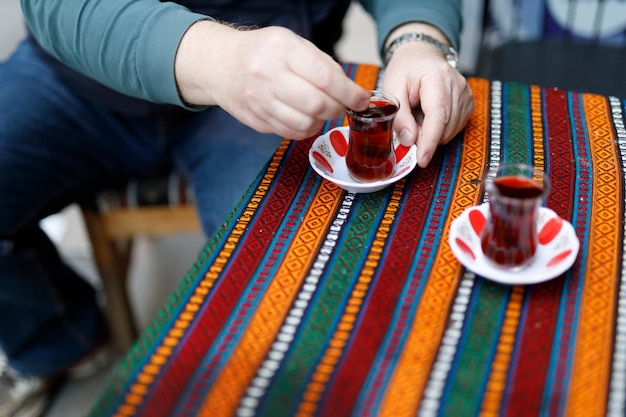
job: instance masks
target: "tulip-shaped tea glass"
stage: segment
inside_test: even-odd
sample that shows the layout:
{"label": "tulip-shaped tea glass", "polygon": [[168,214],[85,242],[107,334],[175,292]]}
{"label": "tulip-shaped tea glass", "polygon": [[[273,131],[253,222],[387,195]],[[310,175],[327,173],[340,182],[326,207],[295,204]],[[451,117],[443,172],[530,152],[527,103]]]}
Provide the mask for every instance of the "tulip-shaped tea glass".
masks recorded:
{"label": "tulip-shaped tea glass", "polygon": [[538,234],[537,227],[537,217],[539,209],[550,188],[549,179],[545,173],[530,166],[522,164],[506,164],[499,167],[494,176],[488,179],[485,184],[489,197],[489,210],[485,226],[481,235],[481,244],[484,255],[497,266],[513,270],[522,270],[531,262],[537,249]]}
{"label": "tulip-shaped tea glass", "polygon": [[365,110],[359,112],[348,109],[347,114],[349,125],[349,140],[346,156],[346,164],[349,174],[354,180],[362,182],[371,182],[386,179],[392,175],[395,164],[395,157],[393,143],[393,122],[399,108],[399,101],[394,97],[379,90],[371,90],[370,106]]}

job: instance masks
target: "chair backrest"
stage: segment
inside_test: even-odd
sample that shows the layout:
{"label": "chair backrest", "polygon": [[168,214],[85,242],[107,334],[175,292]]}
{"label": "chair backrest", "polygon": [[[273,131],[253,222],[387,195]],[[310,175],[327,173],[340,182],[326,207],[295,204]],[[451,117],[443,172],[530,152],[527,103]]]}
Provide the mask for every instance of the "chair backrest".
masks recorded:
{"label": "chair backrest", "polygon": [[485,33],[485,43],[496,45],[512,41],[561,40],[576,43],[590,43],[626,47],[626,0],[486,0]]}
{"label": "chair backrest", "polygon": [[551,87],[616,96],[626,98],[626,77],[624,73],[626,66],[626,0],[486,0],[484,7],[484,28],[481,51],[477,63],[475,75],[506,81],[517,81]]}

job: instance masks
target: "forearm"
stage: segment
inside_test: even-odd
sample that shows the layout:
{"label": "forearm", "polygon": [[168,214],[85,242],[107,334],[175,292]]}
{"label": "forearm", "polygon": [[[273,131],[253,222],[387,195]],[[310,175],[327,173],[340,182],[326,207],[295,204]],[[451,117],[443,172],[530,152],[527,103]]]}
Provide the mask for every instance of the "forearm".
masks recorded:
{"label": "forearm", "polygon": [[204,16],[193,13],[177,4],[155,0],[21,0],[23,12],[29,29],[44,49],[65,64],[77,71],[125,94],[160,103],[181,103],[177,92],[174,71],[174,62],[179,43],[188,27]]}

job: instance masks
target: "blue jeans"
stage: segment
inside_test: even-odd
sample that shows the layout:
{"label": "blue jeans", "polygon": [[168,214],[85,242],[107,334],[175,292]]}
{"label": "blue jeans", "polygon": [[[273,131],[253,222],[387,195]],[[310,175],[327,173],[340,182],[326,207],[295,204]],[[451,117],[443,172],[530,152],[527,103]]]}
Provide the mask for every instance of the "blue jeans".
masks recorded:
{"label": "blue jeans", "polygon": [[54,375],[87,354],[98,336],[103,322],[93,288],[63,263],[52,243],[38,226],[41,219],[85,198],[102,188],[122,184],[132,177],[150,176],[174,164],[194,185],[199,212],[205,233],[211,236],[224,220],[281,141],[279,137],[260,134],[246,127],[218,108],[211,108],[191,116],[182,123],[166,128],[167,117],[156,113],[148,117],[124,116],[75,94],[41,58],[26,40],[7,61],[0,64],[0,346],[8,357],[11,365],[19,371],[40,376]]}

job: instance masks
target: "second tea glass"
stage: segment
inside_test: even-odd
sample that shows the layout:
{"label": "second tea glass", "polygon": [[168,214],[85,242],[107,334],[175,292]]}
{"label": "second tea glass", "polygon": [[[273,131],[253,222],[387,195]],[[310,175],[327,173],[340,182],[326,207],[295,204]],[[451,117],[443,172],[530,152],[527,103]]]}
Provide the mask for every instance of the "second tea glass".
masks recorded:
{"label": "second tea glass", "polygon": [[486,223],[481,234],[481,244],[482,250],[487,259],[499,267],[515,270],[522,270],[532,261],[538,246],[537,217],[539,209],[550,188],[549,179],[545,173],[528,165],[520,164],[508,164],[498,167],[494,177],[487,180],[486,187],[489,197],[489,209]]}

